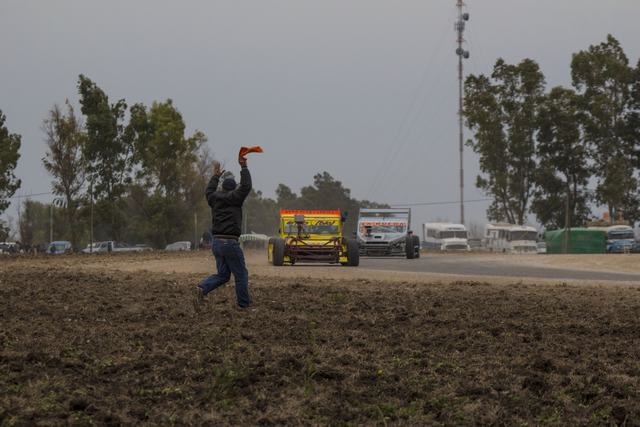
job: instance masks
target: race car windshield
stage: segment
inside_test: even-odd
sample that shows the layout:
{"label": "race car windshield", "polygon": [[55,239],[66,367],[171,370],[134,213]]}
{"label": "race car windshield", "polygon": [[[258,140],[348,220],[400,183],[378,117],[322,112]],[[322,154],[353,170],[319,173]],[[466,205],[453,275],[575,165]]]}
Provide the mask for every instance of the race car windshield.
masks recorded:
{"label": "race car windshield", "polygon": [[[306,223],[302,225],[302,234],[339,234],[339,230],[337,225],[329,224],[322,224],[310,225]],[[298,234],[298,228],[297,224],[293,223],[286,223],[285,226],[285,233],[290,234]]]}
{"label": "race car windshield", "polygon": [[[371,233],[401,233],[405,232],[406,227],[401,225],[394,226],[392,225],[387,225],[385,226],[381,225],[370,226]],[[366,227],[365,230],[366,232]]]}
{"label": "race car windshield", "polygon": [[333,225],[313,225],[305,227],[306,231],[311,234],[338,234],[339,231],[337,226]]}

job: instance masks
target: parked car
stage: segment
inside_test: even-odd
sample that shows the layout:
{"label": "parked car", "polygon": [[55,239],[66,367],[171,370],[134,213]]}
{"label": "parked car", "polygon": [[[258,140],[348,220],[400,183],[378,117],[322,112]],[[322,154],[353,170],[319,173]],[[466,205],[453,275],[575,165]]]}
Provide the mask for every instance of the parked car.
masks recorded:
{"label": "parked car", "polygon": [[178,242],[174,242],[169,244],[165,247],[165,251],[190,251],[191,249],[191,242],[187,241],[180,241]]}
{"label": "parked car", "polygon": [[141,249],[141,251],[151,251],[155,250],[150,246],[145,244],[136,244],[135,247]]}
{"label": "parked car", "polygon": [[101,242],[95,242],[92,244],[90,243],[86,245],[88,246],[80,251],[83,253],[92,253],[97,252],[97,249]]}
{"label": "parked car", "polygon": [[92,248],[94,253],[117,252],[142,252],[143,250],[142,248],[133,246],[123,242],[111,241],[102,241],[104,242],[95,243],[96,247]]}
{"label": "parked car", "polygon": [[18,244],[14,242],[0,242],[0,254],[11,254],[15,253],[19,251]]}
{"label": "parked car", "polygon": [[72,246],[71,242],[67,241],[55,241],[51,242],[47,248],[46,253],[53,255],[58,255],[67,254],[72,252]]}
{"label": "parked car", "polygon": [[16,253],[20,252],[20,248],[21,249],[19,244],[15,242],[0,242],[0,253]]}

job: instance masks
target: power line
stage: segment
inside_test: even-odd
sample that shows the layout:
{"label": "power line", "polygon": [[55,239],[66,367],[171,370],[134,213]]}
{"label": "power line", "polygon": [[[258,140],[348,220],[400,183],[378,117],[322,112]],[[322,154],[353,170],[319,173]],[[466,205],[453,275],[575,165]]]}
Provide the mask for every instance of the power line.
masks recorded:
{"label": "power line", "polygon": [[[404,203],[393,203],[389,205],[396,207],[401,207],[424,206],[437,205],[458,204],[459,200],[455,201],[446,201],[426,202]],[[482,199],[476,199],[466,200],[467,203],[471,203],[491,201],[494,200],[491,198],[486,198]]]}
{"label": "power line", "polygon": [[412,132],[412,128],[419,117],[424,106],[429,99],[429,95],[433,87],[432,83],[430,87],[428,78],[434,73],[432,63],[440,63],[440,61],[434,61],[435,56],[439,54],[444,36],[444,28],[438,33],[442,36],[435,46],[426,62],[417,87],[412,91],[413,95],[407,109],[402,117],[399,127],[392,138],[384,156],[383,156],[379,167],[375,169],[376,173],[367,192],[367,198],[370,198],[372,191],[378,187],[387,177],[390,172],[394,169],[393,165],[397,157],[404,147]]}
{"label": "power line", "polygon": [[13,196],[8,198],[9,200],[14,199],[19,199],[28,198],[36,196],[51,195],[55,194],[51,192],[43,192],[41,193],[30,193],[32,194]]}

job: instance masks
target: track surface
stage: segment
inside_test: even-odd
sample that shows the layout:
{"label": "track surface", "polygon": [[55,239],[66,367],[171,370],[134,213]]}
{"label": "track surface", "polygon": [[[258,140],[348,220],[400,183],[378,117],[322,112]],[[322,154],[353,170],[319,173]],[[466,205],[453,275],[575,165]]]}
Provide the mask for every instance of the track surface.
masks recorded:
{"label": "track surface", "polygon": [[389,271],[400,271],[475,276],[512,277],[546,278],[551,279],[621,281],[640,282],[640,274],[620,273],[604,271],[596,271],[576,270],[542,266],[529,266],[508,263],[508,260],[500,261],[490,261],[468,257],[461,257],[453,256],[447,257],[439,255],[434,256],[426,255],[419,259],[409,260],[401,258],[361,258],[360,266],[369,269]]}

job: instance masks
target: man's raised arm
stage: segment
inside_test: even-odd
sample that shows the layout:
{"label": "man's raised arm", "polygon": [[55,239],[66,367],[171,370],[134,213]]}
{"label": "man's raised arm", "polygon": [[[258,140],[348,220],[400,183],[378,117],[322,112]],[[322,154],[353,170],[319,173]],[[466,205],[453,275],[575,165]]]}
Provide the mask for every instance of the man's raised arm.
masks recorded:
{"label": "man's raised arm", "polygon": [[244,201],[244,200],[249,194],[252,188],[252,182],[250,173],[247,166],[247,162],[246,158],[239,156],[238,160],[241,167],[240,176],[240,183],[238,187],[234,192],[234,198],[236,198],[240,201]]}
{"label": "man's raised arm", "polygon": [[215,197],[215,193],[217,190],[220,178],[224,171],[221,166],[219,162],[215,161],[213,162],[214,169],[214,173],[209,182],[206,188],[205,193],[208,203],[212,208]]}

